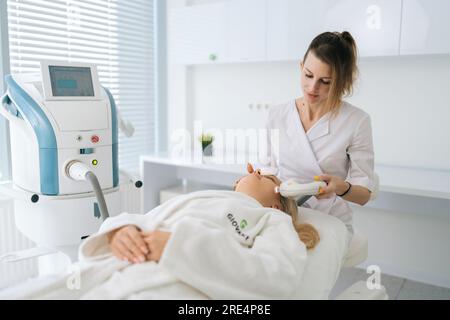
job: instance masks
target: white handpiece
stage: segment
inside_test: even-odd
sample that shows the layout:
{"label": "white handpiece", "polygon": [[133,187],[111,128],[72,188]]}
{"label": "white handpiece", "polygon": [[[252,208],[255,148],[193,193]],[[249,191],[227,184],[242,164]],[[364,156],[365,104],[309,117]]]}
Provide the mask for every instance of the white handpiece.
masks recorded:
{"label": "white handpiece", "polygon": [[276,187],[275,192],[280,193],[282,196],[296,200],[296,201],[302,197],[306,196],[310,196],[317,195],[320,187],[324,187],[328,184],[322,181],[316,181],[309,183],[304,184],[297,182],[294,180],[289,180],[284,182],[278,187]]}
{"label": "white handpiece", "polygon": [[124,133],[127,138],[132,137],[135,131],[135,129],[132,123],[128,120],[124,119],[119,111],[117,111],[117,117],[119,125],[120,130]]}

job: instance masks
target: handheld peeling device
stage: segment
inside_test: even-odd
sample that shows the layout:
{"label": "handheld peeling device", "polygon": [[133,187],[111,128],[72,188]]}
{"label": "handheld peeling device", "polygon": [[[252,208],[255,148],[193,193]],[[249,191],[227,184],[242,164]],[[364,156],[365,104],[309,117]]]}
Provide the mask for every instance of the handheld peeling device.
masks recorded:
{"label": "handheld peeling device", "polygon": [[295,200],[299,206],[300,206],[310,198],[311,196],[319,194],[320,187],[324,187],[328,184],[322,181],[314,181],[310,183],[303,184],[295,181],[296,180],[289,180],[284,182],[279,186],[275,187],[275,193],[280,193],[284,197],[290,198]]}

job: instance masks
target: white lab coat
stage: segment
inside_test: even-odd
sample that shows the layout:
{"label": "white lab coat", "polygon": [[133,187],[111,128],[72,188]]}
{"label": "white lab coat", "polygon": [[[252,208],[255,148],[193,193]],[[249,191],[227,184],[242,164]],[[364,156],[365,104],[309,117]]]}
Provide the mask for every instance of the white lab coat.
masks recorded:
{"label": "white lab coat", "polygon": [[[343,103],[338,114],[334,116],[328,113],[320,119],[305,133],[295,102],[294,100],[270,109],[266,127],[268,131],[268,151],[266,156],[258,165],[262,170],[262,174],[275,174],[283,181],[290,179],[295,179],[302,183],[309,183],[318,175],[327,174],[341,177],[354,185],[364,186],[372,192],[374,187],[374,156],[370,116],[362,110],[346,102]],[[335,216],[343,221],[351,233],[353,232],[352,225],[352,212],[346,201],[334,195],[331,199],[319,199],[312,197],[303,205]]]}

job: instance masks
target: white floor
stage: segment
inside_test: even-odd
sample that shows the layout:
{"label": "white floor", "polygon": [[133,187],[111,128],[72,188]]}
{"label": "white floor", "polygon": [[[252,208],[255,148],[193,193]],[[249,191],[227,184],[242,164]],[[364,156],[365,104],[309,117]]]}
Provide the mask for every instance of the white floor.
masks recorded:
{"label": "white floor", "polygon": [[[381,283],[386,289],[390,300],[450,300],[450,289],[435,286],[417,282],[384,274],[381,274]],[[367,279],[368,275],[364,269],[356,268],[344,268],[341,272],[335,287],[331,293],[330,298],[333,299],[339,294],[353,284],[358,281]]]}

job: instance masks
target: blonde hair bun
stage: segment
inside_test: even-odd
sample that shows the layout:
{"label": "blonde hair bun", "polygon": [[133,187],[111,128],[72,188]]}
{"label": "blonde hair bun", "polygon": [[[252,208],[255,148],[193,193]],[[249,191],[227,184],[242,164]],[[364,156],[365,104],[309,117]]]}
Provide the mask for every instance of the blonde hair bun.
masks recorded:
{"label": "blonde hair bun", "polygon": [[294,226],[296,230],[299,235],[300,240],[304,243],[307,249],[313,249],[319,243],[320,239],[320,237],[318,232],[311,224],[305,223],[301,223],[303,224],[295,224]]}

